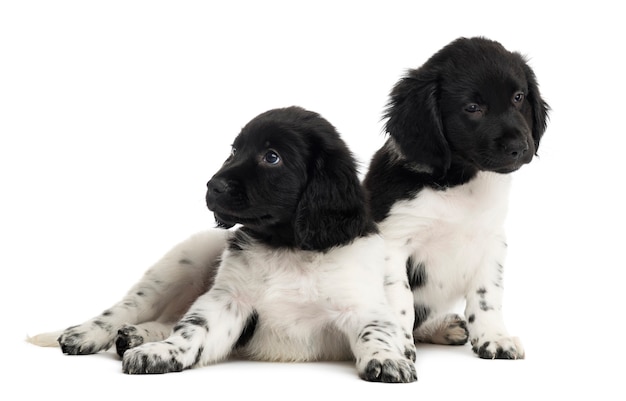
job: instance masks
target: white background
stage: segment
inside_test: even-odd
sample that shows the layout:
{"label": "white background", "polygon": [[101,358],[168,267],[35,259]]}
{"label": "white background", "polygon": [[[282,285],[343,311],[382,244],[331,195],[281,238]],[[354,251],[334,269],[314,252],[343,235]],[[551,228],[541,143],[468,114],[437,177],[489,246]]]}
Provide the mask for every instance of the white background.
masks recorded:
{"label": "white background", "polygon": [[[483,1],[317,2],[66,1],[3,1],[0,5],[0,300],[2,355],[0,397],[13,391],[17,399],[135,397],[214,399],[265,396],[275,399],[349,398],[472,399],[566,399],[570,396],[622,399],[624,347],[624,203],[623,178],[625,79],[623,14],[611,2]],[[213,226],[213,218],[204,205],[205,183],[227,157],[232,139],[246,122],[267,109],[295,104],[319,112],[337,127],[366,170],[370,157],[383,142],[381,115],[390,89],[407,68],[417,67],[438,49],[459,36],[484,35],[528,56],[544,96],[553,109],[538,159],[515,174],[509,218],[509,255],[505,271],[505,313],[508,329],[525,343],[526,361],[484,361],[474,356],[469,347],[419,346],[417,365],[419,382],[407,385],[370,384],[359,380],[351,363],[274,364],[236,361],[170,375],[136,377],[122,375],[120,361],[111,353],[82,357],[64,357],[58,348],[42,349],[24,342],[26,336],[79,323],[109,307],[171,246],[191,234]]]}

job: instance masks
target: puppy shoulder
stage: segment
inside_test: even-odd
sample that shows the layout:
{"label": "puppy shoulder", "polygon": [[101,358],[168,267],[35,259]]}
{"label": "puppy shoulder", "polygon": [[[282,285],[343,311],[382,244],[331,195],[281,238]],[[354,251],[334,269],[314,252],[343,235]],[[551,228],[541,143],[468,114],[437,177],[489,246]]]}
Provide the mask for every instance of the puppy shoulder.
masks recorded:
{"label": "puppy shoulder", "polygon": [[386,218],[394,204],[399,201],[414,198],[418,192],[426,186],[432,171],[428,166],[415,163],[410,163],[405,160],[390,137],[384,147],[378,150],[371,161],[370,166],[364,181],[364,185],[373,219],[378,222]]}

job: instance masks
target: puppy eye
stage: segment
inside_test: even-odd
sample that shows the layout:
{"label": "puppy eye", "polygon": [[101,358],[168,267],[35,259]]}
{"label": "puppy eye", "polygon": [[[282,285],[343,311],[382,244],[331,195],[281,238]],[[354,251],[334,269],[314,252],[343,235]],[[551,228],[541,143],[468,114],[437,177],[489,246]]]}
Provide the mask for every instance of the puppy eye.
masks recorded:
{"label": "puppy eye", "polygon": [[525,96],[526,95],[522,92],[517,92],[519,93],[514,94],[513,98],[513,102],[516,103],[520,103],[524,100]]}
{"label": "puppy eye", "polygon": [[263,157],[263,161],[268,164],[272,165],[276,165],[280,163],[281,159],[278,153],[272,150],[269,150]]}
{"label": "puppy eye", "polygon": [[469,113],[475,113],[481,111],[480,106],[477,104],[473,103],[471,104],[470,104],[465,107],[465,111]]}
{"label": "puppy eye", "polygon": [[231,153],[230,155],[231,157],[235,155],[237,151],[237,150],[233,145],[231,148]]}

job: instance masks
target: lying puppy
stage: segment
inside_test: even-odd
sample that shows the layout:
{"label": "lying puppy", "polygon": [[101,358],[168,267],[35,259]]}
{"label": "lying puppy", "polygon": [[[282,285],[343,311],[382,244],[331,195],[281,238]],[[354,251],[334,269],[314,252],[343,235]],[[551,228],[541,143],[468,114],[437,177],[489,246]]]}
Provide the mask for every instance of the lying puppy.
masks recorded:
{"label": "lying puppy", "polygon": [[[474,352],[481,358],[524,359],[524,350],[519,340],[507,334],[502,315],[502,272],[507,244],[503,230],[511,173],[532,160],[546,127],[549,106],[541,98],[534,73],[520,54],[509,52],[498,43],[484,38],[461,38],[443,48],[418,69],[411,70],[393,87],[385,117],[389,137],[385,144],[374,156],[364,181],[373,215],[389,248],[389,263],[395,266],[405,266],[414,295],[415,316],[414,335],[416,341],[444,344],[465,344],[469,336]],[[465,320],[455,314],[449,314],[451,308],[462,296],[466,300]]]}
{"label": "lying puppy", "polygon": [[[173,250],[144,276],[121,302],[90,321],[66,331],[58,338],[64,353],[79,354],[96,352],[110,347],[115,339],[118,353],[123,356],[123,371],[130,374],[165,373],[217,362],[234,353],[250,359],[270,361],[356,360],[358,375],[367,381],[410,382],[417,380],[414,366],[415,350],[409,328],[403,328],[390,304],[403,297],[389,293],[403,286],[388,285],[391,277],[405,275],[402,267],[394,274],[385,272],[384,243],[368,213],[352,155],[332,125],[315,113],[292,107],[265,112],[248,123],[234,141],[230,157],[208,183],[206,201],[221,227],[241,226],[223,238],[214,233],[194,237]],[[212,263],[219,258],[220,264],[216,271]],[[226,241],[226,249],[217,257]],[[122,325],[126,320],[136,325]]]}

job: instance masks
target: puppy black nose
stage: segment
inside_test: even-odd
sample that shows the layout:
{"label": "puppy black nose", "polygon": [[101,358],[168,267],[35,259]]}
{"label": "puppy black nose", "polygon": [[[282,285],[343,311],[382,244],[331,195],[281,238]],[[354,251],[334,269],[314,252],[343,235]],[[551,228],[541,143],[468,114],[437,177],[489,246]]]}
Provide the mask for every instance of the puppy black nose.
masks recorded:
{"label": "puppy black nose", "polygon": [[208,193],[217,195],[222,194],[228,191],[230,187],[228,181],[222,178],[217,177],[213,177],[207,184]]}
{"label": "puppy black nose", "polygon": [[530,149],[526,140],[510,140],[503,145],[505,153],[511,157],[517,159],[521,157]]}

